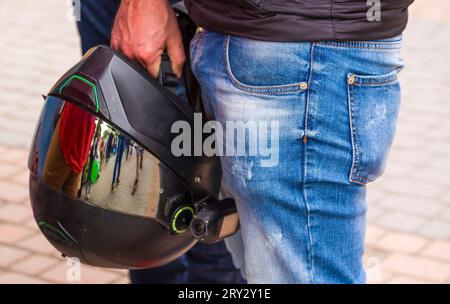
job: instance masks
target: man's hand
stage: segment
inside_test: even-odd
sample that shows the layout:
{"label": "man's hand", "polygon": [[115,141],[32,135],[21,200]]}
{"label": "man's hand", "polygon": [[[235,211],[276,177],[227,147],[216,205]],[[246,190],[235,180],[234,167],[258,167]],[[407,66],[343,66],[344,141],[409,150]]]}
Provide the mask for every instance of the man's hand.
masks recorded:
{"label": "man's hand", "polygon": [[182,71],[182,67],[185,61],[185,56],[182,41],[175,14],[169,5],[167,0],[123,0],[117,14],[113,28],[112,34],[111,45],[113,49],[120,51],[128,57],[136,60],[142,64],[152,76],[156,78],[159,72],[161,61],[161,55],[165,47],[171,62],[173,72],[179,77]]}

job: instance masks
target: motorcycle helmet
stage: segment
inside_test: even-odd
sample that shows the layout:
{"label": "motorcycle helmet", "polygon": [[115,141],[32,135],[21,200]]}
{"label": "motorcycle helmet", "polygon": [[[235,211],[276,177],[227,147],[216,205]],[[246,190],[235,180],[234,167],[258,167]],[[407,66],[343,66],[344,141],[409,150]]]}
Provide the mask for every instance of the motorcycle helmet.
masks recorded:
{"label": "motorcycle helmet", "polygon": [[[91,50],[56,83],[45,98],[45,103],[37,125],[28,161],[30,172],[30,198],[34,216],[40,229],[51,244],[65,256],[78,258],[82,262],[96,266],[133,269],[155,267],[171,262],[191,248],[197,241],[212,243],[231,235],[238,229],[238,217],[233,199],[218,200],[221,180],[220,163],[218,157],[196,156],[174,156],[171,152],[171,143],[176,135],[171,132],[172,123],[182,121],[194,126],[194,108],[172,92],[177,81],[173,74],[163,68],[159,81],[153,79],[138,65],[108,47],[100,46]],[[163,60],[168,67],[168,57]]]}

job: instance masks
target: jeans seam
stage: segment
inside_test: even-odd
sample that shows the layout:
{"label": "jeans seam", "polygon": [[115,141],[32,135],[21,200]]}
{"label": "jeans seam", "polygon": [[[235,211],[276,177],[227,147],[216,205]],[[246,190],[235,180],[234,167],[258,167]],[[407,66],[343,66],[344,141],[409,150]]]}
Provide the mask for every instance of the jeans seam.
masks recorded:
{"label": "jeans seam", "polygon": [[224,57],[225,65],[228,77],[234,86],[239,89],[245,92],[254,94],[267,95],[280,95],[290,93],[294,93],[303,92],[307,90],[301,88],[301,82],[297,83],[283,85],[267,86],[257,86],[247,85],[239,81],[234,75],[231,69],[229,54],[229,44],[231,35],[227,35],[224,41],[224,47],[223,45],[224,53]]}
{"label": "jeans seam", "polygon": [[397,50],[401,48],[403,42],[381,42],[361,41],[321,41],[316,44],[323,46],[328,46],[344,48],[362,49],[375,50]]}
{"label": "jeans seam", "polygon": [[397,81],[397,79],[394,79],[394,80],[382,82],[372,83],[355,83],[354,86],[367,87],[385,86],[386,85],[395,84]]}
{"label": "jeans seam", "polygon": [[[308,162],[307,153],[307,141],[303,140],[304,151],[303,162],[303,172],[302,193],[304,204],[305,204],[307,220],[308,242],[310,272],[312,283],[315,283],[314,268],[314,264],[313,241],[311,229],[311,215],[309,206],[307,200],[306,188],[307,168],[307,160]],[[306,96],[305,117],[305,129],[304,136],[308,136],[308,120],[309,110],[310,92],[310,88],[312,80],[313,67],[314,63],[314,52],[315,44],[312,42],[310,50],[310,62],[308,82],[308,87]]]}
{"label": "jeans seam", "polygon": [[356,142],[357,131],[354,126],[354,105],[352,101],[353,99],[353,92],[354,90],[352,86],[347,83],[348,101],[348,109],[349,121],[350,133],[352,149],[352,163],[350,171],[349,180],[351,182],[357,182],[355,181],[362,182],[357,177],[358,164],[359,160],[359,148]]}
{"label": "jeans seam", "polygon": [[[362,79],[358,77],[360,76],[354,75],[357,77],[357,81],[354,84],[354,86],[366,87],[387,86],[385,85],[395,84],[398,80],[397,76],[391,76],[391,78],[386,80],[380,81],[373,80],[367,79]],[[365,80],[366,80],[366,82],[362,81]]]}

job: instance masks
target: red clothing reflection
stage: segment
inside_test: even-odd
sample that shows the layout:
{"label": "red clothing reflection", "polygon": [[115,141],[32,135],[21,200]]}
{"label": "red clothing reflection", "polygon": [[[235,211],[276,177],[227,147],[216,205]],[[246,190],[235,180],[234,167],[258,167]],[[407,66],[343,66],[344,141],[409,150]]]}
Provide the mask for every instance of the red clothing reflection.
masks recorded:
{"label": "red clothing reflection", "polygon": [[60,118],[59,135],[60,147],[65,160],[73,172],[77,173],[81,172],[87,160],[96,125],[95,123],[96,117],[81,108],[66,102]]}

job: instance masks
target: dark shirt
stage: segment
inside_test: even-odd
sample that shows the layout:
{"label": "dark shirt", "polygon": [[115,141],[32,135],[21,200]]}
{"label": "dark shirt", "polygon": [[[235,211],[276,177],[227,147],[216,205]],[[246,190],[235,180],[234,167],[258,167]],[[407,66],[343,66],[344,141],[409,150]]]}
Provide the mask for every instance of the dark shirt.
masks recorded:
{"label": "dark shirt", "polygon": [[[208,30],[241,36],[258,40],[275,41],[311,41],[334,40],[374,40],[393,37],[402,33],[406,26],[408,18],[408,7],[415,0],[380,0],[376,1],[356,0],[185,0],[186,6],[192,19],[200,26]],[[375,3],[380,3],[379,8]]]}

